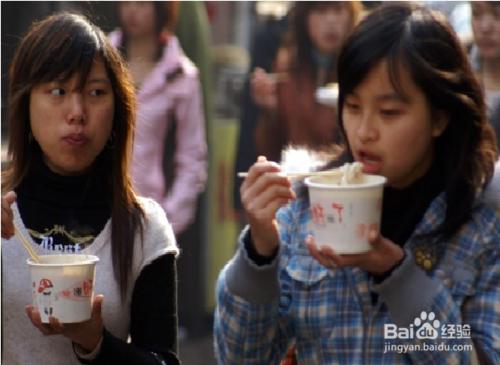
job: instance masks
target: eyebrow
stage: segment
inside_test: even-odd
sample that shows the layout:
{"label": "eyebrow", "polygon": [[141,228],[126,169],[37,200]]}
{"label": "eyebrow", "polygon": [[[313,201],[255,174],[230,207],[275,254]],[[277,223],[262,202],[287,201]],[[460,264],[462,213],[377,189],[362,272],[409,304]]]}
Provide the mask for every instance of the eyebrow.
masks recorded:
{"label": "eyebrow", "polygon": [[393,93],[389,93],[376,96],[376,98],[377,100],[382,102],[385,101],[393,101],[407,103],[409,102],[408,98],[398,93],[394,92]]}
{"label": "eyebrow", "polygon": [[[409,103],[409,99],[403,95],[400,94],[396,92],[389,92],[391,93],[381,94],[376,96],[375,99],[379,102],[394,101],[398,102]],[[360,97],[354,92],[348,95],[355,97]]]}
{"label": "eyebrow", "polygon": [[107,78],[92,78],[87,80],[86,83],[104,83],[109,84],[110,82],[111,81]]}

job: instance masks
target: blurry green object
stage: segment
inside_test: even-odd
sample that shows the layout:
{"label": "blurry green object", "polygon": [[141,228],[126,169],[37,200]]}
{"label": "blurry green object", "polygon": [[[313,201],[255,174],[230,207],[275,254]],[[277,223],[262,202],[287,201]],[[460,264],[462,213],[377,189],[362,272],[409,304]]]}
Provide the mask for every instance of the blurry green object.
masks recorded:
{"label": "blurry green object", "polygon": [[215,301],[213,288],[223,260],[227,260],[231,256],[232,251],[215,258],[212,253],[213,243],[221,241],[216,232],[221,232],[222,235],[231,237],[233,246],[235,233],[223,223],[215,222],[215,228],[209,212],[224,204],[214,195],[213,189],[219,182],[213,168],[215,158],[214,147],[214,113],[213,96],[215,88],[212,81],[213,67],[213,61],[211,31],[206,8],[203,2],[197,1],[179,1],[179,11],[175,33],[187,57],[197,66],[202,89],[204,106],[206,134],[209,160],[207,189],[203,195],[199,208],[201,212],[199,228],[201,232],[198,236],[200,240],[198,246],[201,251],[192,255],[200,255],[203,266],[202,272],[205,279],[201,289],[204,293],[204,305],[206,313],[212,313]]}
{"label": "blurry green object", "polygon": [[212,44],[210,27],[206,8],[203,2],[197,1],[180,1],[179,6],[179,14],[175,33],[187,57],[196,65],[200,72],[200,80],[202,85],[207,136],[209,149],[211,145],[210,140],[213,116],[213,108],[211,90],[213,90],[212,71],[212,55],[211,48]]}
{"label": "blurry green object", "polygon": [[232,197],[233,171],[236,142],[239,130],[239,124],[237,118],[222,118],[218,117],[214,119],[213,132],[218,136],[217,143],[212,146],[212,162],[213,166],[212,173],[209,177],[208,205],[211,213],[207,217],[209,226],[208,230],[209,244],[206,254],[206,280],[205,285],[206,311],[212,313],[215,306],[215,284],[220,271],[235,253],[235,244],[239,235],[240,227],[233,208]]}

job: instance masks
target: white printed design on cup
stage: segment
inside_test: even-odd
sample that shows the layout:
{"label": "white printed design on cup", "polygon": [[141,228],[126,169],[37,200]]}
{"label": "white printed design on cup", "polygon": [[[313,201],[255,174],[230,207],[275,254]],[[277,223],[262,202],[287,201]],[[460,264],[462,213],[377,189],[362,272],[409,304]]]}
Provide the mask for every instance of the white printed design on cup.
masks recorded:
{"label": "white printed design on cup", "polygon": [[65,289],[62,290],[55,295],[55,299],[56,301],[60,299],[71,300],[76,301],[87,300],[91,296],[92,292],[92,279],[87,279],[82,282],[78,282]]}
{"label": "white printed design on cup", "polygon": [[[320,203],[314,203],[311,207],[311,219],[313,224],[319,227],[325,227],[327,223],[334,224],[343,224],[344,204],[333,202],[330,207],[333,209],[329,210]],[[376,222],[368,222],[364,223],[358,223],[354,228],[353,226],[355,236],[362,240],[368,239],[368,233],[374,229],[378,229],[379,224]],[[381,211],[381,199],[379,199],[377,203],[377,209]],[[349,217],[352,217],[353,208],[350,204],[348,211],[350,212]]]}
{"label": "white printed design on cup", "polygon": [[325,209],[321,203],[315,203],[311,208],[311,214],[313,223],[318,226],[325,226],[326,222],[333,223],[343,223],[343,217],[344,205],[340,203],[335,203],[335,202],[330,205],[333,210],[330,214],[325,214]]}
{"label": "white printed design on cup", "polygon": [[311,218],[308,227],[313,233],[317,247],[330,246],[337,254],[351,254],[367,252],[371,249],[368,237],[370,230],[379,228],[382,208],[383,186],[386,180],[384,176],[370,175],[364,175],[358,183],[347,185],[339,185],[338,179],[318,176],[306,178],[305,182],[309,191],[310,213]]}
{"label": "white printed design on cup", "polygon": [[367,224],[359,223],[356,227],[356,233],[357,237],[361,240],[368,239],[368,233],[372,230],[377,230],[378,228],[378,224],[376,223]]}

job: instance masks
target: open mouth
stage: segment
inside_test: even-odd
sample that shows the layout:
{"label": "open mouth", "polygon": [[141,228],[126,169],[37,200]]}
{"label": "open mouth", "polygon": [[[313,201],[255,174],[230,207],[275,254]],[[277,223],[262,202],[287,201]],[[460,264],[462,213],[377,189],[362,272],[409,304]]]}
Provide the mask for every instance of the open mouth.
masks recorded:
{"label": "open mouth", "polygon": [[381,172],[380,171],[382,166],[382,162],[381,158],[376,155],[368,153],[363,151],[359,151],[357,155],[358,157],[358,161],[363,163],[363,172],[365,173],[369,173],[373,174]]}

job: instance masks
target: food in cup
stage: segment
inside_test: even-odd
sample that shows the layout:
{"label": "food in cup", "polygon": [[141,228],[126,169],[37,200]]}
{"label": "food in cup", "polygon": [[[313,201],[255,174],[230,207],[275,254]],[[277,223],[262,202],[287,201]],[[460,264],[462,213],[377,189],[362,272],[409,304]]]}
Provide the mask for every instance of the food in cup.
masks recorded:
{"label": "food in cup", "polygon": [[359,162],[352,163],[345,163],[340,169],[342,173],[342,176],[340,180],[340,185],[344,186],[349,185],[356,184],[360,184],[363,180],[363,164]]}

